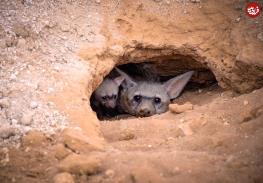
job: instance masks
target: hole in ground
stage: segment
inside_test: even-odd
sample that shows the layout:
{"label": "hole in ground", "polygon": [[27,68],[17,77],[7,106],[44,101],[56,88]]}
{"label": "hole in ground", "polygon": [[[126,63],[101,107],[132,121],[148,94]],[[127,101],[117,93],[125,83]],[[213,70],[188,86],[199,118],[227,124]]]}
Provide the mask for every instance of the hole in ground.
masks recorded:
{"label": "hole in ground", "polygon": [[[200,91],[209,88],[217,88],[217,82],[214,75],[207,66],[197,61],[190,56],[178,55],[172,56],[160,56],[141,61],[138,63],[130,63],[117,66],[123,73],[118,72],[115,68],[109,72],[102,82],[94,91],[91,96],[90,101],[92,109],[96,112],[97,116],[100,120],[113,120],[126,118],[132,116],[137,116],[144,117],[167,111],[167,107],[164,107],[162,103],[168,104],[166,103],[174,102],[183,103],[184,101],[181,96],[184,93],[188,91],[193,92]],[[193,75],[190,76],[190,80],[187,80],[186,85],[181,84],[183,89],[177,97],[175,98],[170,97],[169,101],[165,100],[162,94],[167,95],[167,92],[157,88],[168,81],[175,80],[186,73],[190,71],[194,71]],[[134,83],[141,86],[139,87],[133,87]],[[174,95],[171,91],[168,96]],[[174,86],[170,84],[169,88],[173,88]],[[134,90],[129,88],[136,88]],[[127,79],[126,73],[129,78]],[[132,83],[129,80],[132,79]],[[182,83],[179,78],[180,83]]]}

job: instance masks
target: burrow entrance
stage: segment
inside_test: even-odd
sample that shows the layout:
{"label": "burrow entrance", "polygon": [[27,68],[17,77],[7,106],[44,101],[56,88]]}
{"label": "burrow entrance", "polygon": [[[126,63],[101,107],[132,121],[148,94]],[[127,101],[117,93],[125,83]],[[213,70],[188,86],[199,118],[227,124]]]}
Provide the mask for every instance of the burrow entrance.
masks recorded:
{"label": "burrow entrance", "polygon": [[[185,73],[189,71],[194,71],[194,73],[189,81],[184,88],[182,93],[179,95],[181,95],[186,91],[194,91],[214,86],[218,87],[216,79],[214,75],[207,65],[201,63],[191,56],[178,54],[170,56],[162,55],[149,58],[142,60],[134,60],[130,64],[131,58],[127,58],[123,57],[119,63],[123,63],[125,59],[127,64],[121,64],[112,69],[102,82],[93,92],[90,98],[90,102],[92,109],[96,112],[98,119],[103,120],[111,120],[122,119],[133,115],[118,109],[119,105],[118,100],[120,100],[120,93],[123,89],[121,82],[124,82],[118,79],[121,75],[117,72],[115,68],[119,69],[128,75],[132,78],[137,81],[145,81],[151,83],[163,83],[174,77],[178,76]],[[110,100],[117,103],[112,102],[109,107],[109,105],[105,107],[105,103]],[[176,102],[180,97],[180,96],[174,100],[171,102]],[[108,84],[113,81],[116,85]]]}

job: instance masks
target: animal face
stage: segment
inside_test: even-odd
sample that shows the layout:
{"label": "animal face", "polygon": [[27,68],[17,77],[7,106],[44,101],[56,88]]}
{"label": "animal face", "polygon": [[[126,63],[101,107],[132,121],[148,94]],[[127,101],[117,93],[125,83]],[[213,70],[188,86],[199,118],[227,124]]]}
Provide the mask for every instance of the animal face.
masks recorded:
{"label": "animal face", "polygon": [[135,82],[132,78],[122,71],[118,69],[116,69],[125,79],[123,83],[122,82],[123,89],[120,96],[120,106],[122,110],[132,115],[144,117],[162,113],[168,110],[168,106],[171,100],[176,98],[179,96],[183,89],[190,79],[194,71],[190,71],[181,75],[175,77],[169,80],[162,84],[157,82],[155,83],[151,83],[146,81],[142,82]]}
{"label": "animal face", "polygon": [[98,101],[100,105],[109,109],[114,109],[116,106],[118,96],[119,88],[120,85],[124,78],[120,76],[114,79],[105,79],[96,90],[95,93],[95,97],[96,101]]}
{"label": "animal face", "polygon": [[137,116],[145,117],[153,115],[162,113],[166,111],[170,102],[170,99],[165,90],[162,86],[161,84],[143,82],[131,87],[127,90],[126,105],[130,114]]}

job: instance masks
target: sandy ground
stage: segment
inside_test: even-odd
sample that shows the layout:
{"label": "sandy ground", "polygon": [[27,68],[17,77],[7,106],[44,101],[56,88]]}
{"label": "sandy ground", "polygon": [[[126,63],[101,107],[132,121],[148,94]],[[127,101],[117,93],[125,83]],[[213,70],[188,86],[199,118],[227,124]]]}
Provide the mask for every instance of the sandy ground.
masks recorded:
{"label": "sandy ground", "polygon": [[[263,182],[263,101],[263,89],[256,89],[246,94],[238,94],[230,89],[226,90],[216,85],[205,88],[185,92],[176,102],[182,104],[189,102],[194,105],[192,109],[176,114],[169,111],[163,114],[145,118],[132,118],[113,121],[98,121],[89,106],[89,97],[93,88],[97,86],[103,75],[113,67],[114,62],[110,60],[95,67],[93,61],[89,62],[77,56],[77,52],[85,45],[94,48],[98,52],[96,48],[105,46],[105,41],[109,35],[105,35],[105,15],[114,15],[117,8],[122,7],[120,1],[113,1],[110,7],[102,1],[75,1],[71,0],[51,1],[34,1],[28,0],[14,1],[2,0],[0,4],[0,115],[0,183],[17,182],[21,183],[36,182],[74,183],[95,182],[207,182],[245,182],[258,183]],[[196,6],[196,2],[182,1],[150,1],[160,6],[159,10],[164,11],[170,3],[178,3],[182,6],[182,10]],[[262,67],[258,66],[244,73],[255,71],[255,75],[251,74],[251,79],[263,73],[258,71]],[[217,78],[221,78],[222,73],[215,69]],[[121,26],[123,32],[127,31],[129,27]],[[229,85],[237,88],[238,84],[234,84],[229,81]],[[147,35],[141,39],[149,40],[151,35]],[[250,85],[258,87],[259,85],[249,81]],[[193,34],[204,35],[201,30]],[[122,39],[120,35],[112,33],[118,39]],[[135,32],[130,38],[136,37]],[[100,66],[105,71],[99,71]],[[220,84],[227,81],[220,80]]]}

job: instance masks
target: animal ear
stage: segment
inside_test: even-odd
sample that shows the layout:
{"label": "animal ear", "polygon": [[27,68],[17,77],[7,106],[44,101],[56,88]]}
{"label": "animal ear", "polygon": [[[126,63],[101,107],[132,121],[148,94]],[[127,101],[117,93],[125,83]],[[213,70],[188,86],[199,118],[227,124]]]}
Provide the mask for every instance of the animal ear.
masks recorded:
{"label": "animal ear", "polygon": [[167,92],[170,98],[170,99],[174,99],[178,97],[184,88],[186,84],[187,84],[194,72],[195,71],[190,71],[175,77],[165,82],[163,85]]}
{"label": "animal ear", "polygon": [[116,71],[124,78],[124,81],[121,83],[124,88],[129,88],[137,85],[137,83],[128,75],[127,74],[116,67],[115,66]]}
{"label": "animal ear", "polygon": [[121,85],[125,78],[122,76],[118,76],[120,77],[116,77],[114,80],[114,81],[119,87]]}

